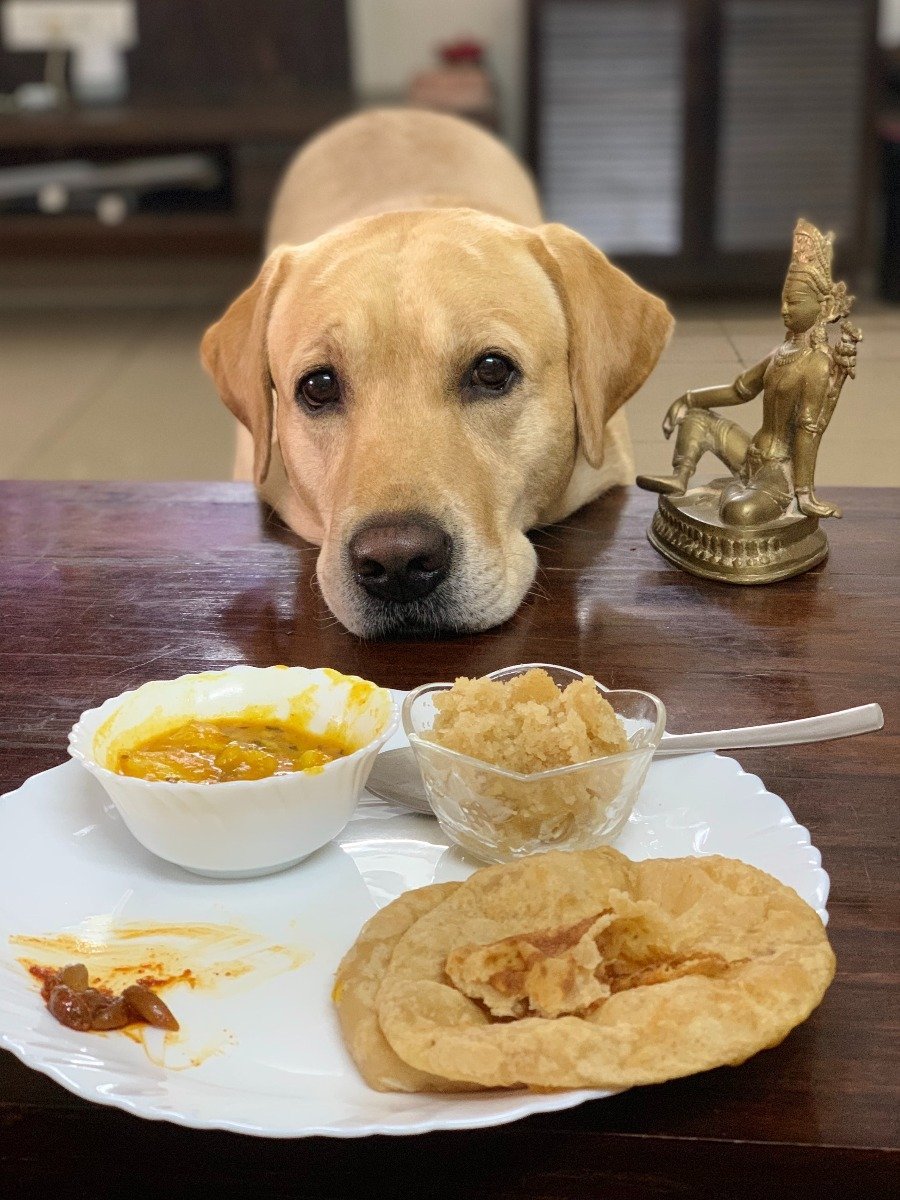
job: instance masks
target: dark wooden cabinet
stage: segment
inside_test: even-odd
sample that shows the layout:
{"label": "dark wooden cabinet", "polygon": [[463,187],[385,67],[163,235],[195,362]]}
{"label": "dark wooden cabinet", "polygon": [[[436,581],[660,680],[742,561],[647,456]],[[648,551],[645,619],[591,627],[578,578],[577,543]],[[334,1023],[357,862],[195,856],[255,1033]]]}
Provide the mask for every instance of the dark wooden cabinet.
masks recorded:
{"label": "dark wooden cabinet", "polygon": [[261,249],[268,206],[286,162],[305,139],[334,119],[351,111],[355,103],[349,92],[315,92],[272,101],[236,100],[229,103],[187,102],[136,102],[120,108],[99,110],[77,109],[51,114],[0,116],[0,158],[7,162],[42,162],[77,158],[102,163],[148,155],[198,151],[212,156],[221,166],[224,187],[209,198],[200,197],[196,207],[162,212],[135,212],[115,226],[103,225],[92,214],[52,215],[21,213],[0,214],[0,255],[131,253],[256,253]]}
{"label": "dark wooden cabinet", "polygon": [[574,225],[646,283],[674,293],[772,289],[782,282],[794,220],[802,215],[837,234],[840,271],[851,276],[865,263],[869,215],[866,204],[874,182],[872,101],[875,72],[876,0],[532,0],[530,7],[530,147],[550,218]]}
{"label": "dark wooden cabinet", "polygon": [[[166,208],[139,209],[114,226],[101,224],[92,214],[0,213],[0,255],[135,253],[256,253],[261,245],[268,206],[284,165],[299,144],[325,124],[353,109],[345,4],[327,0],[138,0],[139,45],[128,54],[130,89],[128,102],[118,107],[72,107],[47,113],[0,113],[0,163],[14,165],[77,159],[100,164],[147,156],[199,151],[217,163],[223,181],[217,190]],[[41,77],[43,57],[0,50],[0,92],[11,92],[18,84]]]}

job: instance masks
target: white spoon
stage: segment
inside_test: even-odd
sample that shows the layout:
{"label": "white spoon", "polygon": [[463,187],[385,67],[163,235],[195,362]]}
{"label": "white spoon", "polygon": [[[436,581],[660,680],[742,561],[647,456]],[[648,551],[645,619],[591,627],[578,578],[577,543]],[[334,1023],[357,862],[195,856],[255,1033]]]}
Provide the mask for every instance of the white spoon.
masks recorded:
{"label": "white spoon", "polygon": [[[840,738],[879,730],[884,726],[883,712],[878,704],[872,703],[814,717],[739,728],[678,735],[665,733],[654,757],[658,759],[708,751],[810,743]],[[382,799],[400,804],[422,813],[431,813],[416,760],[411,748],[404,747],[379,753],[366,785],[367,790]]]}

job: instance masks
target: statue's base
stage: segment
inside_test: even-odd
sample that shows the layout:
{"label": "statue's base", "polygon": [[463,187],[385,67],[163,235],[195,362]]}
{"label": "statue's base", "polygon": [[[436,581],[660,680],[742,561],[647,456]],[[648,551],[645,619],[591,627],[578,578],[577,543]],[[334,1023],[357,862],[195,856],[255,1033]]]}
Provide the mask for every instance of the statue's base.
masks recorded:
{"label": "statue's base", "polygon": [[648,535],[651,544],[671,562],[694,575],[734,584],[764,584],[801,574],[821,562],[828,554],[827,540],[817,518],[789,512],[771,524],[747,529],[724,525],[718,514],[722,486],[733,482],[730,476],[690,490],[681,496],[662,495]]}

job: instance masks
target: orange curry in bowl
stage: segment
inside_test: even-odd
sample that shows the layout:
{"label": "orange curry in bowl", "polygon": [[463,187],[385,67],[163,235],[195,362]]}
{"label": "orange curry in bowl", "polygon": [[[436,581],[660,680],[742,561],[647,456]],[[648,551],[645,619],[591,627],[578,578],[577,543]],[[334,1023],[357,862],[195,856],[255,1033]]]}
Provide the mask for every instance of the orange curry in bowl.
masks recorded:
{"label": "orange curry in bowl", "polygon": [[236,716],[210,719],[190,719],[118,750],[112,768],[119,774],[156,781],[183,782],[225,782],[263,779],[278,774],[319,771],[328,763],[353,752],[358,747],[347,743],[337,734],[311,732],[302,722]]}

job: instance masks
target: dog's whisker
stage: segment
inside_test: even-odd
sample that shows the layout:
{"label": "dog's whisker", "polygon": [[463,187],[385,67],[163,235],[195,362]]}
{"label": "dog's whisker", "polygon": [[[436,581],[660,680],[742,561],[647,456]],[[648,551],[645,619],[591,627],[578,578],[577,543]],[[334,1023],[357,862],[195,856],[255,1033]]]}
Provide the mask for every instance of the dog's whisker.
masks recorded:
{"label": "dog's whisker", "polygon": [[531,585],[525,594],[526,597],[544,600],[550,599],[549,593],[543,588],[537,585]]}

